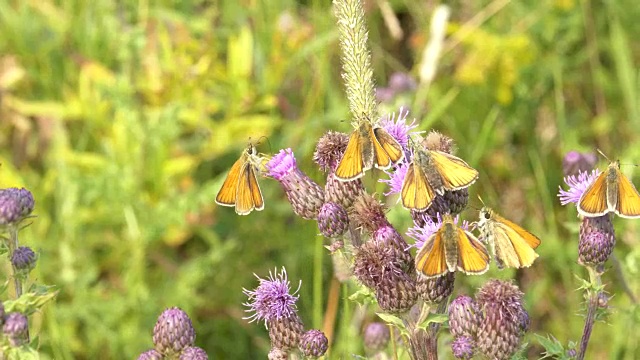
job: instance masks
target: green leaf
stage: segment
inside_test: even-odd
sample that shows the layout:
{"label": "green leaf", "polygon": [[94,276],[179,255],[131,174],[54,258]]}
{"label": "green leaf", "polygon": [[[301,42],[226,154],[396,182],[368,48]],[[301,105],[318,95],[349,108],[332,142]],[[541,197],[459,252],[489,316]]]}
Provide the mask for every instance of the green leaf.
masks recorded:
{"label": "green leaf", "polygon": [[444,314],[430,313],[427,317],[422,323],[418,325],[418,328],[426,330],[427,327],[432,323],[442,324],[446,322],[448,319],[448,315]]}
{"label": "green leaf", "polygon": [[369,288],[363,287],[348,297],[349,300],[361,305],[372,304],[376,302],[375,297],[373,293]]}
{"label": "green leaf", "polygon": [[400,329],[404,329],[405,327],[403,320],[396,316],[390,314],[382,313],[376,313],[382,320],[389,324],[391,324],[395,326]]}
{"label": "green leaf", "polygon": [[546,358],[567,359],[572,359],[566,355],[566,351],[564,347],[556,338],[551,335],[544,337],[537,334],[534,334],[540,344],[545,350],[542,359]]}
{"label": "green leaf", "polygon": [[34,286],[27,292],[23,294],[16,300],[9,300],[4,302],[6,312],[20,312],[26,315],[30,315],[43,307],[47,303],[57,297],[58,291],[55,286],[45,286],[41,285],[39,286]]}

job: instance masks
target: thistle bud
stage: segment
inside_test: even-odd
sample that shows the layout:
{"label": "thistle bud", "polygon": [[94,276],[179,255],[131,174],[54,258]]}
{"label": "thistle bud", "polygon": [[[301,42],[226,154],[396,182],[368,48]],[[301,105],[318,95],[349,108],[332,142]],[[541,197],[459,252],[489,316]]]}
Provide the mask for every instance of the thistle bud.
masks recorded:
{"label": "thistle bud", "polygon": [[480,324],[477,334],[477,346],[479,351],[488,358],[502,360],[510,359],[519,347],[523,334],[523,316],[520,312],[526,312],[522,304],[523,293],[514,285],[510,282],[498,280],[490,280],[481,288],[476,297],[479,306],[483,312],[484,320]]}
{"label": "thistle bud", "polygon": [[16,347],[20,346],[26,343],[27,339],[28,329],[28,320],[26,316],[21,313],[17,312],[12,312],[7,315],[3,327],[3,333],[9,340],[11,346]]}
{"label": "thistle bud", "polygon": [[356,228],[361,227],[371,232],[375,231],[384,226],[391,226],[385,215],[386,207],[371,195],[363,192],[355,201],[353,208],[353,213],[351,219]]}
{"label": "thistle bud", "polygon": [[406,273],[410,273],[414,271],[415,266],[415,262],[408,249],[410,247],[399,232],[392,226],[388,225],[379,228],[372,233],[372,241],[380,242],[392,247],[394,250],[396,262],[401,269]]}
{"label": "thistle bud", "polygon": [[298,346],[301,337],[304,331],[304,327],[302,321],[296,313],[291,316],[268,320],[267,325],[269,329],[269,335],[272,347],[273,347],[285,350],[289,350]]}
{"label": "thistle bud", "polygon": [[340,204],[346,209],[348,209],[352,207],[356,198],[365,192],[361,178],[346,182],[338,180],[333,171],[328,174],[325,186],[325,194],[326,200],[332,202]]}
{"label": "thistle bud", "polygon": [[418,293],[416,289],[416,284],[415,277],[404,273],[389,273],[380,282],[376,290],[376,298],[381,309],[386,312],[391,313],[399,313],[407,311],[416,303],[418,297]]}
{"label": "thistle bud", "polygon": [[478,305],[471,297],[462,295],[464,296],[459,296],[451,302],[448,308],[450,332],[455,337],[460,337],[465,336],[472,339],[476,337],[478,327],[482,321],[482,314]]}
{"label": "thistle bud", "polygon": [[194,344],[196,335],[190,318],[184,311],[177,307],[173,307],[165,310],[159,317],[154,327],[153,334],[153,340],[156,350],[165,356],[174,356],[178,354],[184,349]]}
{"label": "thistle bud", "polygon": [[34,208],[35,202],[33,196],[29,190],[22,188],[21,189],[15,188],[8,188],[6,189],[0,189],[0,226],[18,223],[26,217],[30,215]]}
{"label": "thistle bud", "polygon": [[315,182],[300,170],[297,166],[295,157],[291,149],[282,150],[265,165],[268,171],[268,175],[280,182],[295,213],[299,216],[305,219],[316,219],[319,210],[324,202],[325,198],[324,190]]}
{"label": "thistle bud", "polygon": [[185,348],[180,355],[179,360],[208,360],[208,356],[206,352],[202,349],[198,347],[192,346]]}
{"label": "thistle bud", "polygon": [[438,214],[444,214],[448,213],[454,215],[459,214],[467,207],[469,195],[468,188],[452,191],[446,191],[441,195],[436,195],[430,207],[425,212],[429,217],[436,218]]}
{"label": "thistle bud", "polygon": [[321,331],[317,330],[309,330],[303,334],[300,340],[299,348],[303,355],[309,358],[316,358],[324,355],[328,348],[328,340],[325,335]]}
{"label": "thistle bud", "polygon": [[447,272],[445,275],[434,278],[428,278],[419,274],[417,277],[417,290],[423,300],[428,303],[433,304],[438,304],[446,300],[452,293],[454,289],[455,276],[455,272]]}
{"label": "thistle bud", "polygon": [[288,357],[289,351],[277,348],[272,347],[269,353],[268,354],[268,360],[288,360]]}
{"label": "thistle bud", "polygon": [[347,230],[349,222],[348,215],[345,209],[341,205],[331,202],[326,202],[321,207],[317,217],[318,227],[323,236],[330,238],[342,235]]}
{"label": "thistle bud", "polygon": [[11,261],[14,267],[18,270],[27,272],[31,270],[35,267],[36,261],[36,255],[30,247],[20,246],[14,251],[11,257]]}
{"label": "thistle bud", "polygon": [[597,217],[584,217],[580,226],[578,250],[579,258],[579,263],[586,265],[599,265],[604,263],[610,256],[613,250],[615,243],[615,232],[609,215]]}
{"label": "thistle bud", "polygon": [[390,332],[388,327],[384,323],[378,322],[374,322],[368,324],[365,329],[364,334],[364,345],[366,350],[372,353],[376,353],[381,351],[385,349],[390,339]]}
{"label": "thistle bud", "polygon": [[138,356],[137,360],[163,360],[163,355],[156,350],[154,348],[143,353]]}

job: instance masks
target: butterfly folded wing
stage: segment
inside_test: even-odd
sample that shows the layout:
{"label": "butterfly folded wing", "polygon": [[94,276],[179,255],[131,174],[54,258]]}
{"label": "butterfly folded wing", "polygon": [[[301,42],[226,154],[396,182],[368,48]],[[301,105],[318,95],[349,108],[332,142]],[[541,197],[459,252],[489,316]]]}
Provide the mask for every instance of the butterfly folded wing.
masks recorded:
{"label": "butterfly folded wing", "polygon": [[479,175],[478,171],[471,167],[461,159],[443,152],[435,151],[431,151],[431,158],[433,163],[441,177],[443,182],[443,186],[448,190],[460,190],[468,187],[476,181]]}
{"label": "butterfly folded wing", "polygon": [[618,170],[616,169],[618,173],[618,197],[615,211],[619,216],[627,218],[640,218],[640,195],[634,186],[628,178]]}
{"label": "butterfly folded wing", "polygon": [[585,191],[580,198],[578,202],[577,209],[580,214],[587,217],[596,217],[604,215],[608,212],[607,193],[607,172],[602,172],[596,179]]}
{"label": "butterfly folded wing", "polygon": [[354,180],[360,177],[364,174],[362,149],[363,150],[360,133],[357,129],[351,135],[344,154],[335,172],[336,178],[342,181],[349,181]]}
{"label": "butterfly folded wing", "polygon": [[421,168],[413,163],[411,163],[405,176],[401,192],[401,196],[404,208],[413,209],[417,211],[424,211],[428,209],[432,202],[435,196],[435,193]]}
{"label": "butterfly folded wing", "polygon": [[402,160],[404,153],[400,144],[389,134],[383,128],[372,128],[370,135],[374,150],[375,156],[375,166],[381,169],[387,169],[392,165]]}
{"label": "butterfly folded wing", "polygon": [[243,156],[235,162],[231,168],[225,180],[216,197],[215,202],[220,205],[225,206],[236,206],[236,198],[239,180],[241,169],[246,160],[245,156]]}
{"label": "butterfly folded wing", "polygon": [[[245,163],[242,168],[238,183],[236,199],[236,212],[240,215],[246,215],[256,208],[256,204],[253,190],[255,187],[251,184],[255,184],[257,188],[258,194],[260,190],[257,184],[257,180],[253,171],[251,163]],[[261,193],[259,194],[261,206],[263,206]]]}
{"label": "butterfly folded wing", "polygon": [[485,246],[472,234],[460,228],[457,228],[458,254],[458,269],[463,272],[470,275],[479,275],[485,273],[489,267],[489,257]]}
{"label": "butterfly folded wing", "polygon": [[416,269],[427,277],[431,278],[441,276],[448,272],[446,261],[445,246],[441,230],[439,230],[428,239],[416,255]]}
{"label": "butterfly folded wing", "polygon": [[538,256],[534,249],[540,245],[540,240],[532,234],[513,223],[507,220],[502,220],[496,224],[495,229],[496,255],[506,267],[517,268],[530,267]]}

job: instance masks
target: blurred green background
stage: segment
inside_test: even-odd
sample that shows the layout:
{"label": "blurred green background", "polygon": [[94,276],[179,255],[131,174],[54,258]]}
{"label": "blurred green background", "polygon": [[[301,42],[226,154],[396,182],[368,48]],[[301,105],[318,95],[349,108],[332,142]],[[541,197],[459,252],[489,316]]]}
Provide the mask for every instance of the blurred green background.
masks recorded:
{"label": "blurred green background", "polygon": [[[21,233],[22,241],[40,252],[40,261],[32,277],[35,282],[59,285],[59,297],[32,320],[32,333],[40,336],[43,359],[100,359],[133,358],[152,346],[151,333],[157,317],[165,307],[179,306],[189,313],[197,330],[197,343],[214,359],[265,359],[270,344],[265,326],[245,321],[243,289],[257,286],[253,272],[263,277],[276,267],[285,266],[294,285],[303,280],[298,307],[307,328],[321,328],[333,270],[315,223],[294,216],[278,183],[262,180],[266,209],[240,218],[232,209],[216,206],[213,200],[228,170],[248,141],[261,139],[259,150],[270,154],[288,146],[294,149],[300,167],[322,185],[324,177],[311,160],[316,140],[328,129],[350,132],[348,107],[340,75],[338,36],[329,0],[257,1],[3,0],[0,9],[0,187],[25,186],[35,194],[37,219]],[[407,104],[423,130],[437,129],[457,140],[458,154],[481,172],[480,180],[471,189],[471,204],[477,207],[476,192],[490,206],[536,233],[543,241],[535,266],[522,272],[491,270],[486,276],[458,278],[455,294],[471,294],[490,277],[516,278],[525,294],[534,334],[553,334],[562,344],[580,339],[583,323],[583,293],[577,290],[587,273],[577,263],[577,220],[575,207],[560,207],[555,193],[562,182],[562,156],[569,150],[593,151],[597,148],[626,164],[640,164],[640,41],[640,8],[635,0],[450,1],[451,18],[436,77],[427,90],[424,84],[383,108],[397,111],[399,104]],[[604,280],[611,295],[612,316],[595,326],[587,358],[632,359],[640,357],[635,331],[640,321],[640,310],[623,291],[623,275],[631,291],[640,295],[639,221],[615,219],[617,262],[609,261]],[[366,2],[376,83],[385,87],[391,73],[400,71],[417,77],[422,52],[429,39],[430,20],[437,1],[390,0]],[[331,358],[364,353],[349,324],[355,305],[341,300]],[[388,215],[402,233],[411,225],[408,213],[395,204]],[[394,38],[380,8],[386,4],[403,29],[401,38]],[[370,191],[384,192],[375,172],[366,179]],[[529,357],[539,357],[543,350],[531,334]],[[623,166],[623,171],[640,185],[640,174],[635,166]],[[342,287],[340,299],[355,291],[353,287]],[[450,354],[445,335],[440,351]],[[468,211],[464,216],[471,221],[476,213]]]}

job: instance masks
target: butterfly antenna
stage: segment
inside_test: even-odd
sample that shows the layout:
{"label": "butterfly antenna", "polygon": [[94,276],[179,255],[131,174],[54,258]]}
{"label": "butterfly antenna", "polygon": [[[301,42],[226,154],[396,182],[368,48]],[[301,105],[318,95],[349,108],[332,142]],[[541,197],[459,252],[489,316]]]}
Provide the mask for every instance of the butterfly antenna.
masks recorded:
{"label": "butterfly antenna", "polygon": [[598,148],[595,150],[601,155],[608,161],[611,162],[611,160]]}

